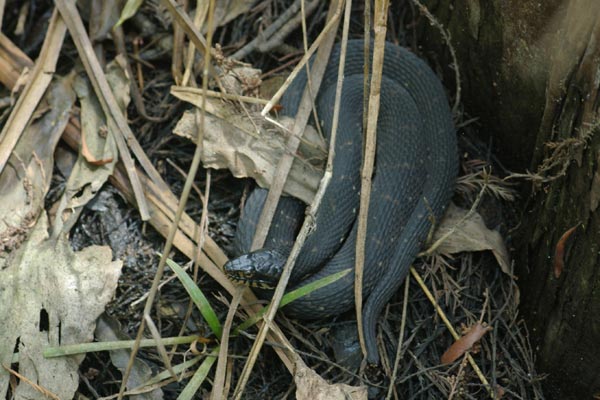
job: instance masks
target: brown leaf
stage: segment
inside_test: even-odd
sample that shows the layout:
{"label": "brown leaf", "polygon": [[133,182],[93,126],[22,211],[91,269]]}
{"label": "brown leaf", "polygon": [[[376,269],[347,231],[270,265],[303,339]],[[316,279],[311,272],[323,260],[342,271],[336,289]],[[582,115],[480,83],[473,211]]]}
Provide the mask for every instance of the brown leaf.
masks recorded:
{"label": "brown leaf", "polygon": [[464,354],[464,353],[472,348],[474,344],[480,340],[487,331],[491,330],[491,328],[481,323],[477,323],[464,335],[452,344],[442,356],[440,360],[442,364],[448,364],[453,362]]}
{"label": "brown leaf", "polygon": [[499,400],[503,397],[506,392],[504,388],[502,386],[498,385],[495,388],[495,390],[496,394],[495,399]]}
{"label": "brown leaf", "polygon": [[554,263],[553,267],[554,271],[554,275],[557,279],[561,276],[564,266],[564,257],[566,242],[579,225],[578,223],[577,225],[571,228],[564,233],[559,240],[555,248]]}

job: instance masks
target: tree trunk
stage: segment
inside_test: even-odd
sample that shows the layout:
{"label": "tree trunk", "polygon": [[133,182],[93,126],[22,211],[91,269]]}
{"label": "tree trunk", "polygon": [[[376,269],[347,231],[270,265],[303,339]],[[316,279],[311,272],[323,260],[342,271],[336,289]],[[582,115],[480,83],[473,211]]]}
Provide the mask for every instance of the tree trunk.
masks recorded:
{"label": "tree trunk", "polygon": [[[514,171],[523,172],[527,169],[535,173],[525,187],[522,217],[514,239],[516,267],[522,294],[521,307],[529,326],[533,346],[537,351],[537,371],[549,374],[545,382],[546,393],[549,398],[571,399],[590,398],[600,392],[600,270],[597,266],[600,248],[600,135],[595,134],[600,124],[597,119],[600,81],[600,0],[460,0],[432,0],[425,3],[449,32],[457,54],[465,112],[479,118],[482,134],[489,135],[493,148],[504,164]],[[435,28],[424,23],[427,47],[439,54],[449,55]],[[577,227],[569,238],[562,237],[571,227]],[[449,69],[445,75],[447,80],[455,75]],[[445,61],[450,64],[451,58],[445,56]]]}

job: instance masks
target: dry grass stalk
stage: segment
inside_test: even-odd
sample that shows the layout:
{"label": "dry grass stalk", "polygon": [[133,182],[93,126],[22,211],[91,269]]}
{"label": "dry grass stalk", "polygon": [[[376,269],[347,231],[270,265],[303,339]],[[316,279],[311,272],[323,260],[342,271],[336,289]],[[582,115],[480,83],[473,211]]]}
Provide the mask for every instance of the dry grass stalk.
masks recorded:
{"label": "dry grass stalk", "polygon": [[[417,271],[411,265],[410,272],[411,274],[427,297],[444,323],[454,339],[457,340],[461,337],[456,331],[441,307],[440,307],[432,294]],[[487,379],[483,374],[470,353],[466,355],[471,366],[492,398],[494,398],[494,392]]]}
{"label": "dry grass stalk", "polygon": [[[306,88],[295,117],[294,127],[288,140],[288,153],[282,157],[277,166],[277,171],[270,189],[258,222],[251,248],[254,250],[262,247],[265,240],[286,180],[300,142],[300,138],[308,121],[313,105],[327,62],[339,23],[343,1],[332,3],[327,24],[299,63],[290,74],[285,82],[261,112],[263,117],[277,104],[293,79],[295,78],[308,61],[314,52],[319,49],[314,63],[312,67],[312,77],[314,85],[312,92]],[[338,4],[335,9],[332,4]]]}
{"label": "dry grass stalk", "polygon": [[39,57],[32,70],[30,78],[18,100],[14,108],[0,133],[0,172],[2,172],[15,146],[33,114],[35,109],[45,92],[53,77],[48,71],[54,71],[66,32],[66,26],[63,20],[59,16],[58,12],[55,10],[52,15],[44,43]]}
{"label": "dry grass stalk", "polygon": [[[259,331],[241,375],[233,397],[235,399],[240,399],[247,383],[252,369],[269,330],[288,283],[292,270],[293,265],[306,238],[311,228],[314,215],[331,177],[331,167],[336,133],[334,128],[331,133],[329,155],[326,170],[318,190],[286,263],[283,270],[268,310],[263,318],[264,322]],[[293,135],[289,139],[290,154],[284,155],[278,166],[279,175],[275,179],[263,208],[253,243],[253,249],[257,244],[257,238],[260,234],[261,224],[266,227],[266,231],[258,247],[262,246],[279,198],[282,192],[284,182],[291,167],[293,157],[299,144],[299,134],[304,128],[308,120],[315,97],[305,90],[297,112]],[[316,41],[311,48],[316,45],[320,45],[312,71],[316,91],[320,85],[334,41],[343,2],[331,2],[329,14],[329,21],[320,36],[322,43]],[[339,108],[341,89],[339,93],[336,92],[336,98],[334,109]],[[326,30],[328,26],[332,26],[336,29]],[[347,43],[347,29],[344,37]],[[339,63],[343,69],[344,60]],[[340,74],[338,79],[342,79],[344,74]],[[271,214],[269,218],[265,218],[267,213]],[[340,87],[342,81],[337,81]]]}
{"label": "dry grass stalk", "polygon": [[[129,151],[129,146],[134,149],[133,142],[137,143],[129,125],[118,105],[97,58],[78,11],[74,4],[66,0],[58,0],[56,4],[76,46],[81,60],[86,70],[87,74],[105,114],[111,131],[116,132],[115,138],[119,151],[119,155],[124,164],[131,183],[142,219],[146,221],[150,219],[148,207],[139,178],[137,175],[135,165]],[[141,162],[140,153],[145,157],[145,153],[138,144],[138,158]]]}
{"label": "dry grass stalk", "polygon": [[373,176],[376,149],[377,133],[377,126],[380,104],[381,82],[383,71],[385,40],[387,29],[387,19],[389,4],[389,0],[380,0],[375,2],[374,9],[375,34],[373,54],[373,61],[367,114],[363,163],[361,171],[361,184],[356,245],[355,288],[354,292],[356,313],[360,343],[363,354],[366,358],[366,347],[364,339],[362,316],[362,293],[364,269],[365,246],[372,176]]}
{"label": "dry grass stalk", "polygon": [[[171,251],[173,241],[178,230],[179,222],[184,211],[193,182],[200,165],[201,155],[201,145],[202,141],[200,137],[199,138],[190,168],[182,193],[174,219],[169,229],[169,232],[155,276],[143,312],[144,317],[138,331],[136,338],[136,343],[133,349],[126,369],[123,375],[123,379],[119,393],[119,400],[123,397],[131,370],[133,366],[136,354],[145,329],[146,323],[152,332],[155,327],[150,315],[154,299],[158,290],[158,286],[163,275],[167,259]],[[203,78],[202,87],[205,92],[208,88],[208,83],[209,77],[208,73],[211,60],[210,44],[212,40],[214,9],[214,0],[210,2],[208,17],[208,32],[207,43],[205,44]],[[200,115],[200,129],[199,136],[202,135],[202,131],[204,126],[205,108],[205,97],[203,97],[202,109],[199,111]],[[181,18],[184,23],[180,24],[185,28],[190,28],[189,19]],[[198,39],[199,37],[192,24],[191,26],[193,35]],[[174,17],[178,16],[182,17],[182,14],[174,10]],[[164,3],[172,3],[168,0]],[[168,359],[165,365],[169,365]]]}

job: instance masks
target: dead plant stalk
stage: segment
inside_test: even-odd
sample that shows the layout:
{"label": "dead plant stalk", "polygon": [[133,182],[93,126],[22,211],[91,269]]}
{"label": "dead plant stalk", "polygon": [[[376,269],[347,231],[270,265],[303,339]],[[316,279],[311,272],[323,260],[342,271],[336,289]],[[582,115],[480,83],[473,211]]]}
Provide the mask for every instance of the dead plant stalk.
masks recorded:
{"label": "dead plant stalk", "polygon": [[362,294],[365,254],[365,246],[371,186],[375,158],[377,125],[380,104],[381,82],[382,77],[385,45],[385,39],[387,28],[387,19],[389,4],[389,0],[380,0],[375,2],[374,11],[375,24],[374,29],[375,34],[373,54],[372,76],[370,86],[368,109],[366,125],[364,156],[361,177],[360,201],[356,247],[355,282],[354,288],[356,313],[360,344],[364,356],[366,357],[366,347],[364,339],[362,312]]}
{"label": "dead plant stalk", "polygon": [[[171,251],[174,238],[178,230],[178,226],[190,193],[201,159],[202,141],[201,139],[204,127],[206,108],[206,101],[204,96],[200,114],[199,137],[190,168],[177,209],[175,216],[169,230],[168,236],[157,269],[148,298],[144,306],[143,317],[136,338],[136,342],[124,373],[122,382],[119,393],[118,399],[121,400],[126,389],[129,376],[131,372],[134,362],[146,325],[150,328],[151,332],[156,329],[150,315],[156,293],[166,265],[166,261]],[[205,51],[202,87],[205,92],[208,88],[208,83],[209,77],[208,73],[211,60],[211,51]],[[210,44],[212,40],[212,28],[214,13],[214,0],[210,2],[208,20],[208,36],[205,45],[205,49],[210,49]],[[159,351],[164,350],[164,346],[159,345],[158,338],[153,332],[153,336],[157,343]],[[166,365],[170,370],[170,362],[167,358],[163,357],[163,361]],[[171,368],[171,374],[175,379],[176,377]]]}
{"label": "dead plant stalk", "polygon": [[[342,84],[350,17],[351,1],[347,0],[345,11],[341,52],[341,60],[339,68],[333,119],[332,130],[330,138],[328,159],[326,169],[312,204],[285,265],[268,310],[264,317],[264,322],[259,331],[235,391],[233,399],[240,400],[259,352],[270,328],[288,283],[295,261],[314,222],[314,216],[331,178],[339,112]],[[335,29],[321,32],[313,47],[321,42],[313,68],[313,80],[315,84],[315,92],[311,94],[309,90],[305,90],[296,117],[294,133],[290,138],[289,142],[295,142],[294,154],[299,142],[299,133],[307,123],[314,100],[314,94],[318,91],[334,41],[343,2],[331,2],[329,13],[329,21],[326,26],[335,26]],[[285,154],[282,159],[289,158],[289,162],[280,163],[278,170],[282,168],[282,164],[287,167],[283,175],[278,176],[281,183],[275,198],[275,206],[280,195],[283,184],[291,166],[292,156]],[[269,199],[268,199],[262,214],[267,208]],[[269,196],[275,190],[272,186]],[[261,220],[265,217],[261,214]]]}

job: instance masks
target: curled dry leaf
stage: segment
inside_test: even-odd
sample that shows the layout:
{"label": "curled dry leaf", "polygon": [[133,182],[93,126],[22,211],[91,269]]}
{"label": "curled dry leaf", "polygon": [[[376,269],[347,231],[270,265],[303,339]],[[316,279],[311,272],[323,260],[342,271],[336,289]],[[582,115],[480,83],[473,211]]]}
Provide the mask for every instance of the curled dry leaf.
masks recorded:
{"label": "curled dry leaf", "polygon": [[481,323],[477,323],[464,335],[451,345],[442,356],[440,362],[443,364],[447,364],[452,363],[472,348],[474,344],[480,340],[487,331],[491,330],[491,328]]}
{"label": "curled dry leaf", "polygon": [[554,276],[558,279],[561,275],[564,268],[564,258],[566,243],[569,238],[573,233],[579,225],[577,225],[567,230],[563,235],[562,235],[557,243],[555,250],[553,270],[554,270]]}

